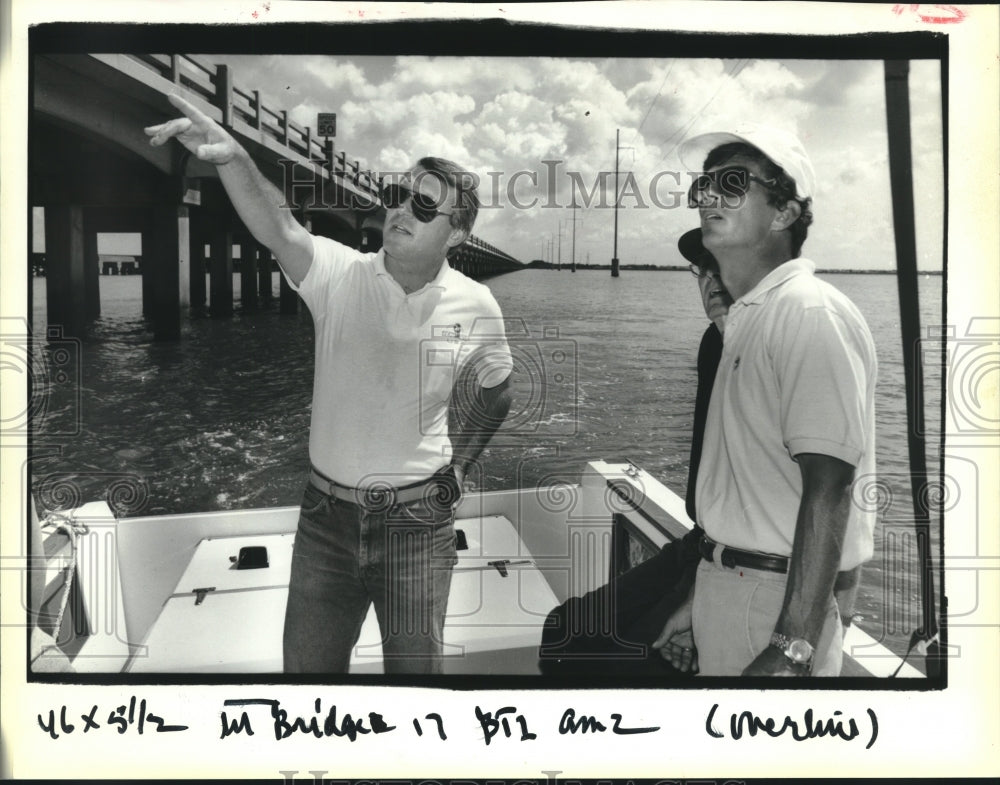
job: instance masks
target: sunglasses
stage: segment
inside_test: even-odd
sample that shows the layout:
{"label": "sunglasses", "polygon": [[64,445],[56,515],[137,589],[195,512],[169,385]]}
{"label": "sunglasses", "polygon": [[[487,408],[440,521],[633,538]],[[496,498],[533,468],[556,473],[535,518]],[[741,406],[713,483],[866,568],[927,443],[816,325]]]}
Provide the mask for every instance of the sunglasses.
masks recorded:
{"label": "sunglasses", "polygon": [[719,275],[718,269],[714,266],[709,266],[705,267],[698,264],[693,263],[688,265],[688,268],[692,275],[700,279],[712,275]]}
{"label": "sunglasses", "polygon": [[[695,177],[688,192],[688,207],[695,208],[701,206],[700,196],[711,187],[723,198],[723,207],[739,207],[749,190],[751,182],[757,182],[766,187],[773,187],[777,184],[777,180],[773,178],[767,179],[750,172],[746,167],[733,165],[720,168],[711,172],[701,173]],[[736,200],[730,203],[729,199]],[[715,203],[710,200],[709,204]]]}
{"label": "sunglasses", "polygon": [[438,215],[450,216],[454,213],[437,210],[438,201],[431,197],[398,184],[391,184],[384,187],[381,194],[383,205],[388,209],[394,209],[400,207],[409,200],[411,204],[411,209],[415,218],[422,223],[428,223],[434,220]]}

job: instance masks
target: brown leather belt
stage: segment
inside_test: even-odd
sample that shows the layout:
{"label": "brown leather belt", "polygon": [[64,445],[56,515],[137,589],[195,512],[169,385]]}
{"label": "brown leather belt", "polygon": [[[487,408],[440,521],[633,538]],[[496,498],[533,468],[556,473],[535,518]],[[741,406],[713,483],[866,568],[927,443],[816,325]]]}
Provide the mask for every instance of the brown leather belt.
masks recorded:
{"label": "brown leather belt", "polygon": [[699,542],[699,551],[703,558],[710,562],[715,560],[716,551],[719,550],[719,560],[722,565],[732,568],[737,566],[785,574],[788,569],[788,558],[779,556],[737,549],[714,542],[706,536],[702,536]]}
{"label": "brown leather belt", "polygon": [[365,488],[358,488],[341,485],[322,474],[314,468],[310,469],[309,481],[313,486],[322,492],[337,499],[363,507],[370,510],[386,510],[393,506],[422,500],[431,501],[436,504],[447,504],[458,500],[460,494],[455,476],[450,464],[430,477],[415,483],[396,487],[385,483],[377,482]]}

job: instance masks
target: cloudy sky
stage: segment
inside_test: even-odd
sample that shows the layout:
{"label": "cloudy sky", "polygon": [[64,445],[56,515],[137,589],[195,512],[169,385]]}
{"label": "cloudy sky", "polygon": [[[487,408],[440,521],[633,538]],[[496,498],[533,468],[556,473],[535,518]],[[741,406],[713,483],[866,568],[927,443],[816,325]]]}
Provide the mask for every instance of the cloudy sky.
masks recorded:
{"label": "cloudy sky", "polygon": [[[298,124],[315,127],[317,112],[337,112],[337,148],[377,171],[401,171],[422,155],[441,155],[461,163],[482,177],[483,209],[475,232],[523,261],[558,256],[568,262],[573,248],[573,177],[591,195],[591,208],[584,208],[579,184],[575,228],[576,260],[608,264],[613,253],[613,179],[616,131],[620,129],[620,174],[624,196],[619,216],[618,256],[623,264],[677,264],[676,237],[698,223],[682,194],[691,180],[685,173],[678,182],[670,172],[687,172],[676,156],[677,145],[687,136],[745,120],[777,125],[797,133],[810,152],[819,180],[814,202],[815,221],[804,251],[822,268],[892,269],[895,265],[888,175],[882,62],[876,61],[767,60],[735,59],[352,57],[272,55],[203,56],[206,61],[231,64],[237,86],[260,90],[268,106],[287,109]],[[940,81],[937,62],[913,62],[910,79],[920,268],[941,269],[942,179]]]}

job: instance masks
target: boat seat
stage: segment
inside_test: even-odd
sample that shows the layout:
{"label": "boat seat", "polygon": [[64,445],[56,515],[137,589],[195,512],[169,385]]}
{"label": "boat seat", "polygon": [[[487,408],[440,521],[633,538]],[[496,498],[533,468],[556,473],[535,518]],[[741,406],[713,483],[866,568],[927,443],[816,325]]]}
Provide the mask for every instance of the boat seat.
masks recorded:
{"label": "boat seat", "polygon": [[[127,670],[133,673],[279,673],[282,669],[282,634],[294,533],[268,535],[209,538],[200,541],[191,560]],[[445,673],[513,674],[537,673],[537,649],[545,616],[559,603],[510,521],[502,515],[458,520],[456,525],[467,547],[461,550],[453,575],[445,625]],[[382,673],[380,635],[374,611],[371,607],[351,658],[350,673]],[[267,568],[237,570],[232,560],[244,547],[265,546],[269,563]]]}

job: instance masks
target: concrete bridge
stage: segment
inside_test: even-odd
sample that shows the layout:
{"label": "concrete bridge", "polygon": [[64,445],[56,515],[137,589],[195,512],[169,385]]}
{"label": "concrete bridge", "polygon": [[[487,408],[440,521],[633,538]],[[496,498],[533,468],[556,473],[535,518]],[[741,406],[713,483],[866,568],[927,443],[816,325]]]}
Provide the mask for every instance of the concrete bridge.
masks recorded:
{"label": "concrete bridge", "polygon": [[[242,308],[248,309],[267,304],[271,297],[271,274],[276,268],[268,250],[254,240],[231,207],[213,167],[196,159],[178,144],[151,147],[142,128],[176,116],[164,96],[177,90],[224,126],[247,148],[265,177],[285,189],[286,201],[308,229],[367,252],[381,247],[384,210],[380,200],[381,179],[335,148],[333,141],[289,120],[287,111],[268,106],[259,91],[237,87],[230,69],[184,55],[64,55],[38,55],[33,62],[32,114],[29,138],[29,196],[32,206],[44,207],[48,321],[70,335],[81,335],[88,321],[100,315],[98,232],[141,233],[143,306],[157,340],[178,339],[183,309],[207,307],[214,317],[233,314],[233,247],[238,244]],[[452,266],[477,279],[523,268],[519,261],[478,237],[473,237],[451,257]],[[298,297],[281,277],[279,299],[282,312],[297,311]]]}

